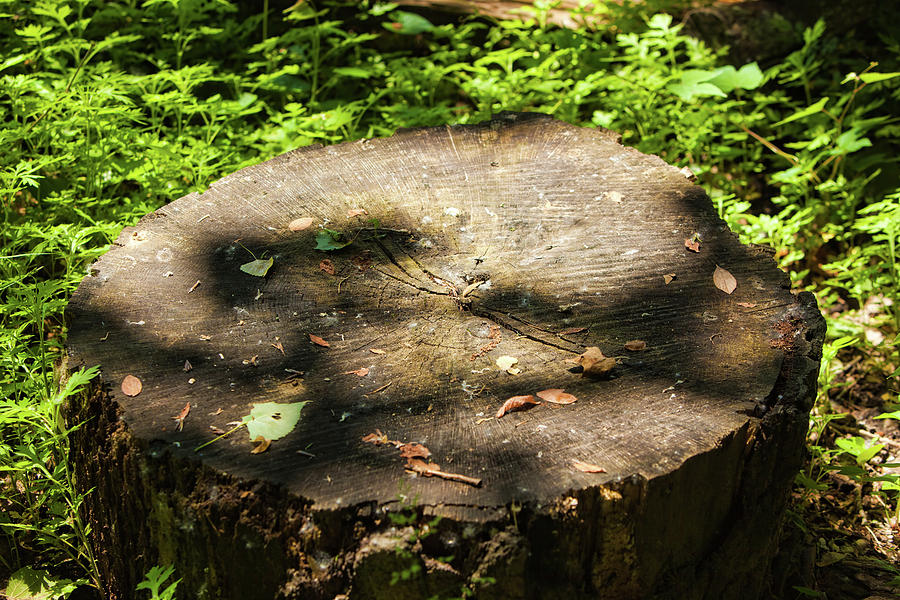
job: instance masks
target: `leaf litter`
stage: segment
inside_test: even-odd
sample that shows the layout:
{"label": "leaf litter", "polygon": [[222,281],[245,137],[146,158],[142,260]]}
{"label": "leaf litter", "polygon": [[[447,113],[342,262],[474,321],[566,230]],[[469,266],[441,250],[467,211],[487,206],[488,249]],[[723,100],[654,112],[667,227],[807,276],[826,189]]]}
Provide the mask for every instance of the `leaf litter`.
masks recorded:
{"label": "leaf litter", "polygon": [[296,232],[304,230],[311,226],[314,220],[312,217],[303,217],[292,220],[288,225],[288,227],[291,231]]}
{"label": "leaf litter", "polygon": [[330,343],[326,341],[320,337],[310,333],[308,335],[311,342],[317,345],[324,347],[330,347]]}
{"label": "leaf litter", "polygon": [[124,394],[131,397],[136,396],[142,391],[142,383],[140,379],[130,374],[125,376],[121,384],[121,389]]}
{"label": "leaf litter", "polygon": [[256,259],[243,264],[239,267],[241,271],[250,275],[258,277],[265,277],[271,267],[274,263],[274,258],[271,257],[267,259]]}
{"label": "leaf litter", "polygon": [[191,405],[188,401],[179,414],[171,418],[176,422],[176,431],[182,431],[184,421],[190,412]]}
{"label": "leaf litter", "polygon": [[323,259],[319,264],[319,269],[327,274],[331,275],[335,275],[335,269],[334,265],[331,260],[327,259]]}
{"label": "leaf litter", "polygon": [[377,428],[374,433],[367,434],[361,438],[363,442],[372,443],[377,446],[384,445],[391,445],[400,450],[400,456],[406,460],[404,467],[407,471],[429,477],[436,477],[448,480],[455,481],[478,487],[483,483],[481,479],[460,474],[443,471],[437,463],[424,461],[431,456],[430,450],[425,446],[416,442],[406,443],[391,439]]}
{"label": "leaf litter", "polygon": [[[286,403],[267,402],[263,403],[254,403],[249,414],[242,417],[240,421],[229,422],[233,427],[207,442],[195,448],[196,452],[218,440],[233,433],[242,427],[246,427],[251,441],[258,442],[257,438],[261,437],[269,442],[283,438],[291,432],[299,422],[301,411],[308,401]],[[262,449],[257,451],[258,445],[251,453],[263,453],[268,446]]]}
{"label": "leaf litter", "polygon": [[526,410],[541,404],[541,402],[536,400],[533,395],[519,395],[508,398],[495,414],[496,419],[502,418],[506,413],[517,411]]}
{"label": "leaf litter", "polygon": [[625,343],[624,347],[626,350],[634,352],[646,350],[647,346],[646,342],[641,340],[632,340]]}
{"label": "leaf litter", "polygon": [[543,400],[551,403],[563,405],[574,403],[577,399],[574,395],[565,393],[564,389],[552,388],[554,389],[548,389],[537,392],[536,395]]}
{"label": "leaf litter", "polygon": [[507,372],[512,375],[517,375],[521,373],[522,370],[513,366],[518,363],[518,359],[511,356],[499,356],[495,362],[499,369]]}
{"label": "leaf litter", "polygon": [[734,276],[727,270],[717,265],[713,275],[713,280],[716,287],[726,293],[731,294],[737,288],[737,282]]}
{"label": "leaf litter", "polygon": [[332,251],[341,249],[352,243],[352,240],[346,240],[344,236],[341,232],[326,228],[324,228],[316,234],[316,243],[315,250],[324,251]]}
{"label": "leaf litter", "polygon": [[686,249],[696,253],[700,253],[700,249],[701,239],[699,233],[693,233],[691,237],[684,239],[684,245]]}
{"label": "leaf litter", "polygon": [[269,448],[271,444],[271,440],[260,435],[251,441],[256,444],[250,453],[253,454],[260,454],[264,452]]}
{"label": "leaf litter", "polygon": [[606,357],[598,347],[588,347],[585,352],[575,359],[575,363],[583,367],[582,377],[588,376],[597,377],[607,375],[616,365],[616,360],[610,357]]}
{"label": "leaf litter", "polygon": [[586,473],[606,473],[605,469],[597,465],[585,462],[573,458],[572,462],[572,466],[577,470]]}

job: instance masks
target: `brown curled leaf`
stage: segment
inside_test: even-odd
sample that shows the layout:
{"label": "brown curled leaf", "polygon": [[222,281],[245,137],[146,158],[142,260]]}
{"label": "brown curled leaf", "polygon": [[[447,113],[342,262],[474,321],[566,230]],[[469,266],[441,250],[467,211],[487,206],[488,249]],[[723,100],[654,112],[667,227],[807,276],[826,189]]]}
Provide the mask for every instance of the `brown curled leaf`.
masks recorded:
{"label": "brown curled leaf", "polygon": [[264,452],[269,448],[271,444],[271,440],[268,439],[261,435],[258,435],[253,441],[254,444],[258,444],[251,450],[251,454],[260,454]]}
{"label": "brown curled leaf", "polygon": [[326,341],[322,338],[313,334],[308,334],[310,341],[315,344],[324,347],[330,347],[330,343]]}
{"label": "brown curled leaf", "polygon": [[694,233],[688,238],[684,239],[684,245],[686,249],[696,253],[700,253],[700,245],[701,241],[700,237],[698,233]]}
{"label": "brown curled leaf", "polygon": [[616,365],[615,359],[604,355],[598,347],[588,347],[585,352],[576,359],[576,363],[581,365],[583,368],[582,376],[601,376],[610,372]]}
{"label": "brown curled leaf", "polygon": [[363,209],[351,209],[347,211],[347,217],[350,218],[357,217],[355,216],[368,215],[367,210]]}
{"label": "brown curled leaf", "polygon": [[358,369],[344,372],[341,374],[349,374],[356,375],[359,377],[363,377],[369,374],[369,369],[365,367]]}
{"label": "brown curled leaf", "polygon": [[595,464],[587,463],[573,458],[572,462],[572,466],[579,471],[587,473],[604,473],[607,471],[605,469]]}
{"label": "brown curled leaf", "polygon": [[319,264],[319,269],[326,273],[330,275],[335,275],[335,269],[334,265],[331,260],[327,259],[323,259]]}
{"label": "brown curled leaf", "polygon": [[379,428],[373,433],[368,434],[362,437],[362,441],[368,443],[372,443],[376,445],[388,444],[390,440],[388,439],[387,435],[382,433]]}
{"label": "brown curled leaf", "polygon": [[191,406],[190,402],[187,402],[186,404],[178,415],[172,418],[176,423],[176,431],[181,431],[183,428],[183,422],[190,412]]}
{"label": "brown curled leaf", "polygon": [[415,442],[405,443],[399,447],[402,457],[407,459],[422,458],[428,458],[431,454],[430,450],[423,445]]}
{"label": "brown curled leaf", "polygon": [[511,397],[505,401],[495,415],[498,419],[510,412],[522,410],[526,410],[540,404],[540,402],[535,400],[533,395],[520,395]]}
{"label": "brown curled leaf", "polygon": [[668,273],[663,275],[665,285],[668,285],[678,277],[675,273]]}

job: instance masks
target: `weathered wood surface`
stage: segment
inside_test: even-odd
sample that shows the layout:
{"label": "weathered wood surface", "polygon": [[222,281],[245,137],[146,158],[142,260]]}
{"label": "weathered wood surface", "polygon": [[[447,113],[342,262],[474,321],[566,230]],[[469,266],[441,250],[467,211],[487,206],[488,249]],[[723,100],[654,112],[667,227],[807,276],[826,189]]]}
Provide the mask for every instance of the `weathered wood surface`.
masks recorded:
{"label": "weathered wood surface", "polygon": [[[792,477],[800,463],[824,327],[811,295],[794,296],[765,249],[743,246],[717,217],[706,195],[675,167],[620,145],[611,132],[578,128],[543,116],[505,113],[483,124],[397,132],[392,138],[302,149],[240,171],[162,208],[123,231],[112,250],[94,264],[69,305],[69,368],[101,363],[104,386],[72,411],[72,419],[91,418],[72,443],[82,486],[96,488],[86,502],[110,598],[126,598],[152,564],[175,563],[185,598],[332,598],[343,592],[355,598],[449,597],[470,584],[480,598],[754,598],[761,590]],[[258,455],[244,430],[195,451],[259,402],[309,401],[295,430]],[[406,473],[396,450],[360,441],[378,428],[393,440],[424,443],[444,470],[483,479],[481,487]],[[442,515],[437,532],[398,554],[405,542],[384,514],[405,504],[423,516]],[[579,399],[567,406],[545,405],[488,421],[507,397],[561,387]],[[609,379],[582,378],[567,361],[593,345],[618,361]],[[322,224],[354,238],[344,250],[326,253],[313,249]],[[275,259],[264,279],[243,273],[250,252]],[[735,274],[738,288],[729,296],[712,283],[717,264]],[[392,587],[387,582],[412,561],[427,573]],[[119,388],[127,374],[141,378],[144,391],[129,398]],[[521,374],[508,374],[494,363],[502,355],[517,357]],[[573,459],[601,465],[607,473],[582,473],[572,467]],[[697,232],[703,240],[699,253],[687,251],[683,241]],[[288,223],[311,216],[315,225],[294,233]],[[192,407],[179,432],[173,420],[188,401]],[[624,350],[629,339],[648,343],[643,353]],[[379,221],[379,234],[364,228],[372,217]],[[311,343],[310,333],[331,343],[328,348]],[[319,266],[326,257],[334,264],[333,276]],[[449,567],[435,560],[453,554]]]}

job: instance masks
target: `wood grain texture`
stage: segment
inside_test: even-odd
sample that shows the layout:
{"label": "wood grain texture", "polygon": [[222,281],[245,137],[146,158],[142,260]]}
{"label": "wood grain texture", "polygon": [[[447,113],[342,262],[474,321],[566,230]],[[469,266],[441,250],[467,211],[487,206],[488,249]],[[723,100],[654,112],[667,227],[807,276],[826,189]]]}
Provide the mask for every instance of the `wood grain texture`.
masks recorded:
{"label": "wood grain texture", "polygon": [[[135,488],[131,501],[112,491],[93,504],[97,535],[115,539],[111,521],[135,520],[129,536],[147,540],[148,555],[190,562],[174,542],[163,543],[141,527],[141,511],[157,516],[161,488],[183,497],[167,513],[213,515],[214,532],[251,528],[263,546],[297,561],[294,584],[283,583],[289,569],[276,560],[272,577],[282,597],[323,597],[351,587],[358,598],[379,597],[356,566],[368,555],[385,525],[374,516],[400,498],[415,498],[418,512],[443,516],[450,530],[468,524],[485,534],[467,546],[452,585],[493,573],[522,584],[522,597],[553,597],[549,589],[641,597],[688,563],[702,580],[710,549],[754,545],[771,551],[793,470],[800,460],[823,324],[811,297],[795,297],[765,250],[740,244],[715,214],[706,195],[676,168],[620,145],[612,132],[579,128],[539,115],[503,113],[485,124],[404,131],[386,139],[305,148],[226,176],[202,194],[189,194],[128,227],[75,293],[69,311],[69,366],[100,364],[107,388],[73,415],[97,419],[97,436],[83,434],[78,440],[85,462],[81,479],[99,488]],[[244,430],[194,452],[259,402],[308,401],[297,428],[255,456]],[[266,523],[250,521],[242,508],[229,520],[208,487],[251,490],[228,501],[265,506],[317,522],[315,539],[331,539],[328,556],[344,556],[317,576],[310,564],[317,543],[284,513]],[[404,473],[402,460],[390,449],[363,443],[360,438],[378,429],[392,439],[423,443],[444,470],[483,479],[481,487]],[[579,400],[568,406],[554,404],[484,420],[495,413],[505,399],[550,388],[563,388]],[[581,378],[569,362],[589,345],[618,360],[610,379]],[[354,239],[342,251],[315,251],[315,236],[323,224]],[[106,570],[112,594],[137,575],[111,557]],[[274,265],[264,279],[239,270],[255,256],[274,257]],[[132,465],[134,472],[111,476],[90,464],[94,444],[110,466]],[[502,540],[485,532],[507,523],[512,548],[525,552],[521,570]],[[728,296],[713,285],[717,265],[729,270],[739,282]],[[550,544],[544,570],[527,567],[533,542]],[[752,570],[767,561],[748,562],[728,585],[761,581]],[[127,374],[141,378],[143,390],[129,398],[118,389]],[[360,524],[355,538],[322,515],[341,515]],[[741,511],[768,505],[773,512],[738,526]],[[496,358],[517,357],[518,376],[498,369]],[[583,473],[572,467],[572,460],[603,466],[607,473]],[[524,507],[531,518],[510,526],[510,506]],[[296,218],[313,217],[315,225],[297,233],[287,225]],[[218,581],[220,598],[239,593],[221,572]],[[545,577],[544,596],[534,596],[529,577]],[[212,550],[194,561],[228,567]],[[173,425],[186,402],[192,403],[181,432]],[[684,239],[699,234],[700,253],[686,251]],[[639,353],[624,350],[624,343],[645,340],[647,348]],[[335,267],[333,276],[319,267],[327,257]],[[348,210],[365,209],[368,215],[347,218]],[[312,343],[309,335],[323,337],[329,348]]]}

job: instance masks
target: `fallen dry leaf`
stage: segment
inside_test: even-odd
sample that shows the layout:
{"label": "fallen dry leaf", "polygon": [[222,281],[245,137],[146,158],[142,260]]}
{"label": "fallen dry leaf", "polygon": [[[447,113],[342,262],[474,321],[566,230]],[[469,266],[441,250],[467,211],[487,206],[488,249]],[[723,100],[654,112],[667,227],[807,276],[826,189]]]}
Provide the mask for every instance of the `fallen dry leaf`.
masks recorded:
{"label": "fallen dry leaf", "polygon": [[183,367],[183,371],[185,372],[189,372],[191,369],[192,371],[192,366],[190,362],[187,360],[186,359]]}
{"label": "fallen dry leaf", "polygon": [[363,209],[351,209],[347,211],[347,218],[351,218],[362,215],[368,215],[367,210]]}
{"label": "fallen dry leaf", "polygon": [[670,284],[673,280],[677,279],[677,277],[675,273],[669,273],[663,275],[664,280],[665,284],[666,285]]}
{"label": "fallen dry leaf", "polygon": [[288,228],[292,231],[296,232],[301,231],[311,226],[314,220],[312,217],[304,217],[295,219],[289,223]]}
{"label": "fallen dry leaf", "polygon": [[600,466],[589,463],[587,463],[576,459],[572,459],[572,464],[574,468],[582,472],[589,473],[604,473],[607,471]]}
{"label": "fallen dry leaf", "polygon": [[371,252],[368,250],[366,250],[361,253],[353,257],[350,261],[361,271],[365,271],[371,267],[372,263]]}
{"label": "fallen dry leaf", "polygon": [[700,253],[700,239],[696,234],[690,238],[686,238],[684,241],[684,245],[686,249],[696,253]]}
{"label": "fallen dry leaf", "polygon": [[323,347],[330,347],[330,343],[326,341],[322,338],[313,334],[308,334],[311,341],[313,343]]}
{"label": "fallen dry leaf", "polygon": [[632,340],[624,343],[624,348],[629,351],[642,351],[646,349],[647,345],[645,341],[639,340]]}
{"label": "fallen dry leaf", "polygon": [[418,443],[413,442],[401,445],[399,448],[401,452],[401,457],[408,459],[419,458],[428,458],[431,454],[429,449],[423,445]]}
{"label": "fallen dry leaf", "polygon": [[511,397],[505,401],[495,415],[496,418],[500,418],[509,412],[521,410],[526,410],[540,404],[540,402],[535,400],[533,395],[522,395]]}
{"label": "fallen dry leaf", "polygon": [[363,436],[362,441],[368,443],[373,443],[376,445],[386,444],[390,442],[386,434],[383,434],[380,429],[376,429],[374,433],[367,434],[366,436]]}
{"label": "fallen dry leaf", "polygon": [[359,369],[344,372],[341,374],[351,374],[356,375],[360,377],[364,377],[365,376],[369,373],[369,369],[364,367]]}
{"label": "fallen dry leaf", "polygon": [[208,426],[212,432],[217,435],[222,435],[226,433],[226,431],[216,426],[212,425]]}
{"label": "fallen dry leaf", "polygon": [[536,395],[545,401],[557,404],[570,404],[576,401],[577,399],[573,394],[564,393],[564,389],[547,389],[537,392]]}
{"label": "fallen dry leaf", "polygon": [[121,387],[123,393],[128,396],[136,396],[142,391],[142,382],[136,377],[132,375],[126,375],[122,382]]}
{"label": "fallen dry leaf", "polygon": [[565,329],[559,332],[558,335],[569,335],[586,331],[586,327],[573,327],[571,328]]}
{"label": "fallen dry leaf", "polygon": [[600,376],[606,374],[616,366],[615,358],[607,357],[602,353],[598,347],[588,347],[585,352],[578,357],[575,362],[583,367],[582,376]]}
{"label": "fallen dry leaf", "polygon": [[501,370],[505,371],[510,374],[514,375],[518,375],[522,371],[519,369],[514,367],[515,364],[518,363],[518,359],[514,357],[510,356],[500,356],[495,361],[497,365]]}
{"label": "fallen dry leaf", "polygon": [[730,294],[737,288],[737,282],[734,276],[728,271],[717,265],[713,275],[713,280],[716,287],[728,294]]}
{"label": "fallen dry leaf", "polygon": [[749,302],[738,302],[737,305],[746,308],[753,308],[757,306],[758,305],[757,303]]}
{"label": "fallen dry leaf", "polygon": [[431,455],[430,450],[422,444],[416,443],[403,443],[390,439],[377,428],[375,432],[362,437],[362,441],[379,445],[391,444],[400,450],[401,456],[406,459],[405,468],[409,471],[426,476],[432,476],[476,486],[481,486],[481,479],[471,477],[454,473],[443,472],[438,464],[424,461]]}
{"label": "fallen dry leaf", "polygon": [[372,348],[368,350],[370,352],[377,355],[385,355],[386,351],[382,349],[376,348]]}
{"label": "fallen dry leaf", "polygon": [[178,415],[171,418],[177,422],[176,431],[181,431],[183,428],[183,424],[184,420],[188,415],[190,411],[191,407],[190,402],[187,402],[186,404]]}
{"label": "fallen dry leaf", "polygon": [[258,435],[253,441],[254,444],[258,444],[251,450],[251,454],[259,454],[265,452],[269,448],[271,444],[271,440],[267,439],[261,435]]}
{"label": "fallen dry leaf", "polygon": [[286,356],[286,354],[283,346],[281,342],[279,341],[274,342],[276,343],[271,343],[270,345],[281,352],[282,354]]}
{"label": "fallen dry leaf", "polygon": [[319,265],[319,269],[326,273],[330,275],[335,275],[335,268],[332,262],[328,259],[323,259]]}

